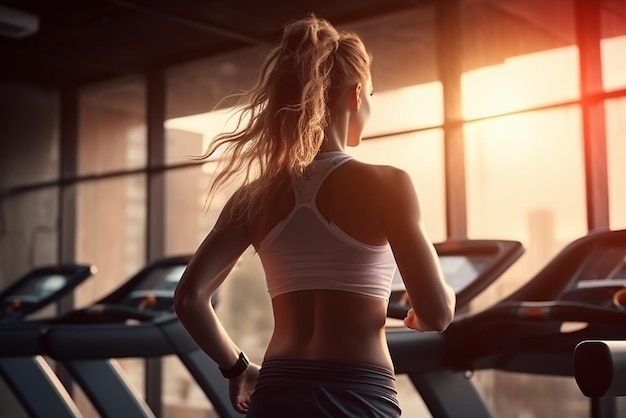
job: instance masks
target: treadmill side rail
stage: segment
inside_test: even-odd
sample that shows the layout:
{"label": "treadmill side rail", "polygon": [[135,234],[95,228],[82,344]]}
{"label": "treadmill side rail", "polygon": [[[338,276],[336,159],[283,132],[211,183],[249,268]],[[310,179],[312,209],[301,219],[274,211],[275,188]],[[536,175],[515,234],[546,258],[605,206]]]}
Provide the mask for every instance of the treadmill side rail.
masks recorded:
{"label": "treadmill side rail", "polygon": [[[82,418],[82,415],[54,372],[42,356],[30,357],[0,358],[0,375],[11,389],[18,400],[32,418]],[[31,401],[34,393],[37,397],[36,401]]]}

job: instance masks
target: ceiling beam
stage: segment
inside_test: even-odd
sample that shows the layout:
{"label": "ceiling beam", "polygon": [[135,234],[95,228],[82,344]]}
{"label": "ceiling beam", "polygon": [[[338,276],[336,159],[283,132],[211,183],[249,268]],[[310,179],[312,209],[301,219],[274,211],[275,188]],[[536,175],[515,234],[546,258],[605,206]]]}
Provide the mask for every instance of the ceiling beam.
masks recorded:
{"label": "ceiling beam", "polygon": [[108,0],[109,2],[125,8],[134,10],[146,14],[150,14],[170,21],[192,29],[213,34],[252,45],[271,45],[270,41],[253,37],[234,31],[226,29],[210,24],[183,16],[177,15],[157,9],[156,8],[138,4],[132,1],[124,0]]}

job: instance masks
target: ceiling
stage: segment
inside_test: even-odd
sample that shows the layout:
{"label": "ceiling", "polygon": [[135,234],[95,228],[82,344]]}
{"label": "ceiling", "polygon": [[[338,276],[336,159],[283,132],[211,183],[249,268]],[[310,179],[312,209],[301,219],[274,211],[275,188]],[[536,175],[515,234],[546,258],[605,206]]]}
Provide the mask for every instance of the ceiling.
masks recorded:
{"label": "ceiling", "polygon": [[[313,12],[340,27],[387,16],[395,16],[390,22],[380,24],[375,34],[366,40],[368,45],[378,46],[376,63],[423,73],[426,81],[436,77],[433,58],[411,66],[406,54],[393,53],[408,42],[419,44],[411,56],[432,57],[432,21],[423,20],[437,0],[0,0],[0,33],[9,7],[38,17],[38,30],[33,34],[19,38],[0,36],[0,82],[22,82],[57,88],[82,85],[219,55],[231,51],[244,51],[254,46],[275,44],[285,23]],[[510,56],[542,49],[574,44],[573,0],[462,0],[463,27],[463,65],[466,70],[498,62]],[[626,0],[601,0],[603,37],[626,34]],[[412,38],[398,37],[396,33],[410,33]],[[389,73],[386,67],[380,73]]]}
{"label": "ceiling", "polygon": [[38,32],[19,38],[0,36],[0,81],[24,82],[53,87],[75,86],[146,70],[168,66],[253,45],[275,43],[285,22],[302,17],[312,11],[338,25],[417,7],[429,0],[367,0],[351,1],[329,0],[56,0],[0,0],[0,13],[6,13],[2,6],[38,16]]}

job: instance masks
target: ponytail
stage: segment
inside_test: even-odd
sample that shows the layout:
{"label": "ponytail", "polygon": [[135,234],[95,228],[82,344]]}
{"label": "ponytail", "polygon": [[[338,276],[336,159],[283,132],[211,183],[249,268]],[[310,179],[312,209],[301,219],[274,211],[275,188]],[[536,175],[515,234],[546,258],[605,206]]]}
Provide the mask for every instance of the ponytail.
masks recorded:
{"label": "ponytail", "polygon": [[352,32],[336,30],[328,21],[312,15],[303,19],[292,22],[285,26],[280,43],[270,52],[261,68],[257,81],[251,89],[239,95],[239,107],[236,127],[233,131],[217,135],[201,159],[207,159],[219,149],[221,154],[216,175],[209,189],[209,198],[237,177],[242,186],[233,197],[231,215],[249,220],[259,208],[259,200],[276,179],[285,175],[301,176],[305,169],[313,160],[324,140],[324,132],[328,125],[333,97],[332,90],[337,87],[345,87],[365,79],[369,68],[370,60],[359,37]]}

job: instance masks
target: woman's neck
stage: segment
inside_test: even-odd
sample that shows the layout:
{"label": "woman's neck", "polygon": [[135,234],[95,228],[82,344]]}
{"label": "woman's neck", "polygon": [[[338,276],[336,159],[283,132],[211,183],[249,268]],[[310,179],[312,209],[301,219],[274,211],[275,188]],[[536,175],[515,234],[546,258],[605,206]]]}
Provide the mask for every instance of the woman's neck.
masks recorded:
{"label": "woman's neck", "polygon": [[325,135],[324,140],[320,148],[319,152],[343,151],[345,150],[346,142],[346,133],[342,132],[344,130],[338,128],[337,126],[330,125],[325,131]]}
{"label": "woman's neck", "polygon": [[320,148],[320,152],[339,151],[344,151],[347,144],[348,132],[348,113],[344,111],[331,112],[328,125],[324,131],[324,141]]}

